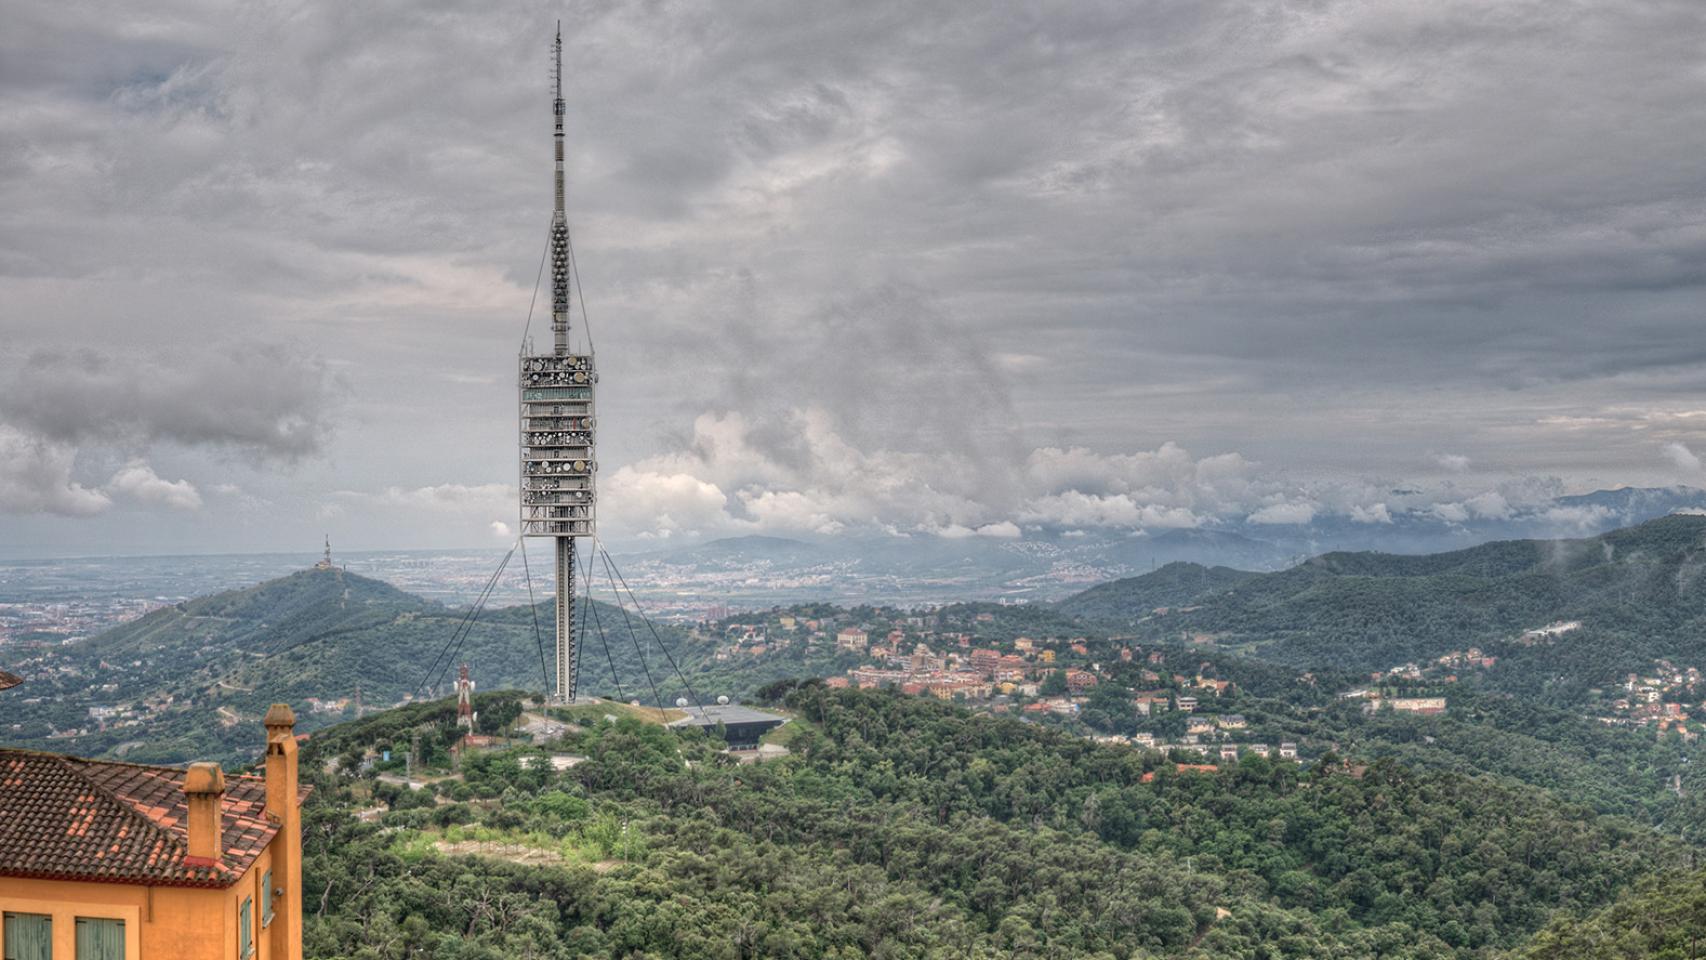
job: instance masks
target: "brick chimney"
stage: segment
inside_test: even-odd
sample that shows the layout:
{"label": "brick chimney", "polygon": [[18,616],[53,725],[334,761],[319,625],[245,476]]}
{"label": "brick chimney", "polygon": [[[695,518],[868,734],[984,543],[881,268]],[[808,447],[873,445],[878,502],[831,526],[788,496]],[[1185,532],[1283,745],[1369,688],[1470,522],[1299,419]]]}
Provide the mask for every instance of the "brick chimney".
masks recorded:
{"label": "brick chimney", "polygon": [[217,763],[199,762],[191,765],[186,772],[184,786],[188,811],[188,850],[183,862],[189,866],[211,866],[218,863],[223,853],[222,832],[222,805],[225,783],[221,768]]}
{"label": "brick chimney", "polygon": [[293,730],[296,718],[288,704],[277,703],[271,706],[263,721],[266,732],[265,774],[266,790],[266,813],[280,823],[296,811],[298,804],[298,784],[297,745]]}
{"label": "brick chimney", "polygon": [[266,897],[278,892],[273,923],[269,927],[272,945],[270,955],[275,960],[302,960],[302,903],[301,898],[302,866],[299,783],[298,778],[298,745],[294,733],[295,716],[288,704],[278,703],[271,706],[263,721],[266,731],[265,776],[267,816],[280,826],[272,845],[273,891],[266,891]]}

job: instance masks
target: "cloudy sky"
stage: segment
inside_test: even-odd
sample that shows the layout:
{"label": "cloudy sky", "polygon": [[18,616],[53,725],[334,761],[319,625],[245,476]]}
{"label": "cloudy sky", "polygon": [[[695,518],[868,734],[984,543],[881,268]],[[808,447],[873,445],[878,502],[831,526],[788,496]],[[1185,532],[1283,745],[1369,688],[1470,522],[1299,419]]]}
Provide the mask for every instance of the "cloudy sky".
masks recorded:
{"label": "cloudy sky", "polygon": [[313,549],[323,531],[351,549],[499,544],[515,510],[513,360],[526,323],[551,210],[547,37],[559,16],[565,29],[572,224],[600,366],[602,522],[615,542],[752,532],[1010,536],[1041,527],[1150,529],[1342,515],[1376,524],[1402,503],[1484,504],[1620,485],[1706,484],[1706,6],[1695,0],[1337,0],[1060,3],[301,2],[273,4],[11,0],[0,36],[0,547],[13,554]]}

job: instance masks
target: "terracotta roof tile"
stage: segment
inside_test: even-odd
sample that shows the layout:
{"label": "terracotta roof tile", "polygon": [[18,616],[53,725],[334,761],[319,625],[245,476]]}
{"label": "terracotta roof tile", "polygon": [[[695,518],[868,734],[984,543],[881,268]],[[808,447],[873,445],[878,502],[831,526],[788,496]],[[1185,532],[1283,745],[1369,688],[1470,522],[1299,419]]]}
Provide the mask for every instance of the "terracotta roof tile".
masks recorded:
{"label": "terracotta roof tile", "polygon": [[187,850],[187,812],[182,769],[83,759],[52,754],[0,748],[0,875],[196,886],[226,886],[239,878],[266,847],[279,828],[265,815],[265,782],[254,776],[228,776],[222,809],[223,858],[212,866],[188,866],[183,863]]}

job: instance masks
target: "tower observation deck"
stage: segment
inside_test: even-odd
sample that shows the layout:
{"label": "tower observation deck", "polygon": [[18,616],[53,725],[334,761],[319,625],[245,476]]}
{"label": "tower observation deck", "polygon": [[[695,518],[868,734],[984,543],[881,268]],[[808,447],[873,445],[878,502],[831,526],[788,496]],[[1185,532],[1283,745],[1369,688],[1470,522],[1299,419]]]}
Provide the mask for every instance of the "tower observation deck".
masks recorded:
{"label": "tower observation deck", "polygon": [[555,657],[552,699],[563,704],[574,701],[579,662],[575,641],[575,607],[576,538],[595,536],[594,386],[598,379],[590,346],[585,354],[572,353],[569,343],[571,256],[565,209],[565,102],[562,95],[562,40],[560,26],[553,44],[555,203],[549,238],[552,305],[552,352],[533,354],[527,345],[519,359],[520,437],[520,521],[522,537],[548,537],[555,541]]}

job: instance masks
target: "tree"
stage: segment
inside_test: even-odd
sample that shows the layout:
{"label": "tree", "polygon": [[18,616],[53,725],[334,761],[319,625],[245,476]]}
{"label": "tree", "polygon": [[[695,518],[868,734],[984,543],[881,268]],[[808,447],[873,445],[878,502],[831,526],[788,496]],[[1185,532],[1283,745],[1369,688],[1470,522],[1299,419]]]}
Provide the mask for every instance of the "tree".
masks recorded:
{"label": "tree", "polygon": [[1063,670],[1052,670],[1045,674],[1039,685],[1039,694],[1046,696],[1061,696],[1066,694],[1069,690]]}

